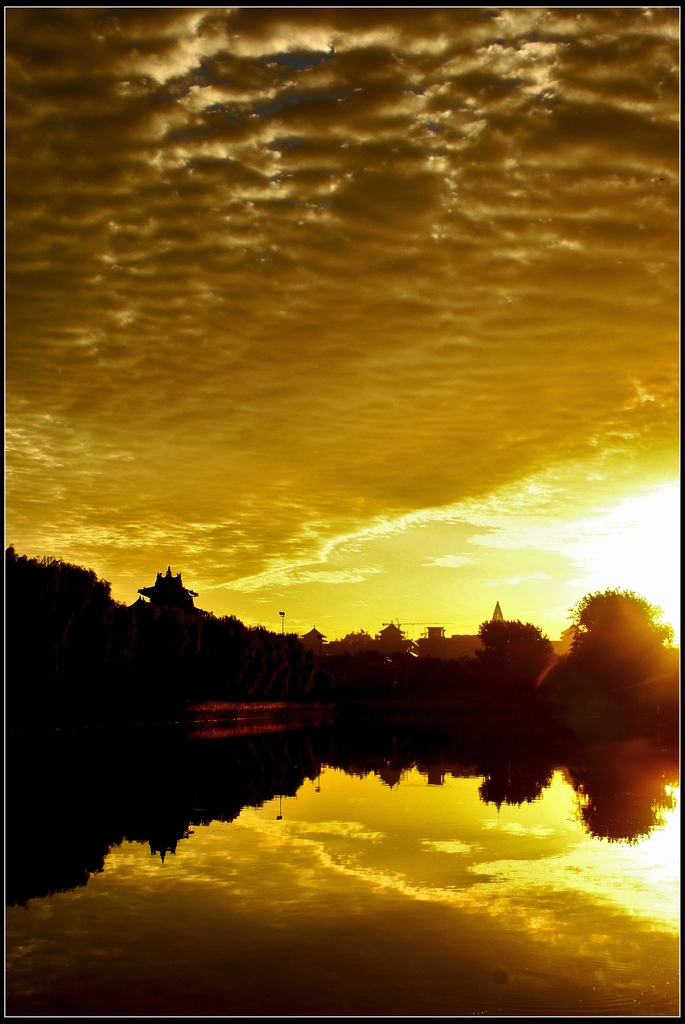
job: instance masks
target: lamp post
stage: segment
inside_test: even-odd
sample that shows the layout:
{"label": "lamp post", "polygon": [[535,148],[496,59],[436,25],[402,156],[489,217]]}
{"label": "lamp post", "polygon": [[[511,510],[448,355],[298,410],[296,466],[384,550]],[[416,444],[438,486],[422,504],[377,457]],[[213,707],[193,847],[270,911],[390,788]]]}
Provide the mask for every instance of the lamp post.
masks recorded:
{"label": "lamp post", "polygon": [[284,634],[284,628],[285,612],[280,610],[279,614],[281,617],[281,626],[282,624],[281,632],[283,636]]}

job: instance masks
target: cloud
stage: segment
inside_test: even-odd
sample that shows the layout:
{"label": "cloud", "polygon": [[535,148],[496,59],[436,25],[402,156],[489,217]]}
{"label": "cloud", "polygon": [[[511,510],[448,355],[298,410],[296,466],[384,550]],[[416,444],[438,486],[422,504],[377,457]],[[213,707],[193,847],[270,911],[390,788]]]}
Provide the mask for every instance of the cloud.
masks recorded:
{"label": "cloud", "polygon": [[552,578],[548,573],[540,572],[535,572],[524,575],[517,575],[509,577],[496,581],[488,581],[486,585],[494,587],[499,587],[503,585],[508,586],[516,586],[521,583],[533,581],[548,580]]}
{"label": "cloud", "polygon": [[271,589],[299,585],[313,582],[327,584],[360,583],[366,581],[369,576],[383,573],[382,569],[375,567],[369,567],[339,570],[335,571],[295,569],[289,566],[279,569],[273,569],[254,577],[232,581],[229,585],[231,590],[249,592],[265,589]]}
{"label": "cloud", "polygon": [[150,524],[146,571],[153,571],[163,533],[204,576],[249,579],[270,571],[276,553],[293,567],[317,560],[322,544],[378,522],[483,496],[601,448],[633,462],[637,478],[678,451],[677,14],[674,10],[481,10],[17,9],[7,11],[7,423],[22,442],[8,455],[8,526],[21,547],[54,544],[77,561],[85,543],[110,571],[114,549],[136,548]]}
{"label": "cloud", "polygon": [[474,560],[468,556],[458,555],[444,555],[446,556],[432,557],[424,565],[428,567],[434,567],[457,568],[463,565],[472,563]]}

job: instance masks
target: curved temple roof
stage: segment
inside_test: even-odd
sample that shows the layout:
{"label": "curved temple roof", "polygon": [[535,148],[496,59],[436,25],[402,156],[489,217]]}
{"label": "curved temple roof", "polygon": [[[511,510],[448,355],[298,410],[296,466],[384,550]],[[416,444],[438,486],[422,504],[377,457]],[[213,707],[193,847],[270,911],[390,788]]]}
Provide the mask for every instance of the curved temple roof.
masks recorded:
{"label": "curved temple roof", "polygon": [[183,610],[194,610],[193,598],[199,595],[183,586],[181,574],[172,575],[170,565],[165,575],[158,572],[154,586],[139,588],[138,593],[150,599],[153,604],[162,607],[174,607]]}

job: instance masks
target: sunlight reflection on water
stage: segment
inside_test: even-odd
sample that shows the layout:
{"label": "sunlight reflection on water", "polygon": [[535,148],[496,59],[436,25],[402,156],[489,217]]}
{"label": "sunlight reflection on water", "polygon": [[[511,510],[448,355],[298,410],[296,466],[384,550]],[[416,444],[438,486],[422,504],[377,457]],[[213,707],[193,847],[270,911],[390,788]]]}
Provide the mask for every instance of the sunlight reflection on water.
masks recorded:
{"label": "sunlight reflection on water", "polygon": [[8,921],[9,999],[19,1012],[73,1013],[346,1014],[467,1014],[672,1013],[677,1005],[679,836],[677,807],[665,813],[666,823],[632,846],[592,838],[580,826],[575,793],[559,771],[541,799],[517,806],[483,804],[478,795],[480,779],[445,776],[442,786],[430,786],[415,768],[391,788],[376,775],[352,776],[339,769],[323,768],[316,783],[307,779],[295,795],[244,808],[234,821],[198,825],[163,862],[141,843],[123,842],[108,854],[103,872],[91,877],[87,887],[30,902],[29,909],[10,908]]}

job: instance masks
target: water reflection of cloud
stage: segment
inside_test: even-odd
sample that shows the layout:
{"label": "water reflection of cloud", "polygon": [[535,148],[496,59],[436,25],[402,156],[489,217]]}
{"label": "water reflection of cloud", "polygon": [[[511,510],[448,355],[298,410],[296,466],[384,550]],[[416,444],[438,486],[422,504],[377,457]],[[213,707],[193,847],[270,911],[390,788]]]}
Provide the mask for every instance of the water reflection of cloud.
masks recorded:
{"label": "water reflection of cloud", "polygon": [[527,902],[531,892],[537,890],[540,895],[578,894],[587,897],[590,903],[612,907],[658,926],[660,930],[678,933],[679,889],[677,869],[667,864],[654,865],[648,857],[649,875],[645,874],[644,854],[636,858],[634,848],[593,844],[579,846],[569,853],[544,860],[544,871],[539,860],[504,860],[480,864],[469,869],[472,873],[490,876],[486,887],[496,887],[506,895],[524,894]]}
{"label": "water reflection of cloud", "polygon": [[[290,832],[290,839],[308,846],[310,854],[317,858],[321,868],[360,881],[378,893],[400,895],[409,899],[441,903],[499,918],[507,917],[532,934],[555,931],[565,934],[571,924],[560,924],[559,904],[583,895],[592,906],[610,906],[670,930],[676,923],[677,896],[667,879],[668,869],[665,863],[656,876],[644,874],[644,855],[632,848],[620,849],[603,847],[595,841],[580,844],[570,852],[541,859],[505,859],[476,863],[465,868],[473,876],[488,876],[452,886],[432,886],[413,881],[408,872],[363,863],[358,851],[347,845],[340,849],[332,849],[325,841],[304,838],[297,827]],[[479,848],[459,841],[421,840],[421,847],[443,852],[467,854],[477,852]],[[338,827],[329,835],[353,840],[366,836],[357,823],[335,823]],[[506,828],[509,834],[545,837],[553,828]],[[530,891],[536,891],[539,904],[537,916],[530,916]],[[264,822],[265,830],[272,838],[287,842],[285,834],[275,835],[271,822]]]}
{"label": "water reflection of cloud", "polygon": [[[530,933],[557,931],[565,935],[569,926],[559,922],[559,903],[584,898],[588,907],[613,908],[670,932],[678,927],[678,864],[666,852],[655,860],[650,851],[650,843],[663,850],[669,845],[656,831],[650,839],[635,847],[610,847],[595,840],[581,842],[567,852],[541,858],[505,858],[465,865],[472,881],[462,878],[453,886],[432,886],[413,881],[410,872],[365,864],[352,848],[334,850],[322,842],[299,839],[311,845],[311,852],[317,856],[322,867],[361,881],[379,893],[393,893],[414,900],[436,902],[495,917],[509,917]],[[480,852],[483,848],[457,840],[423,840],[422,849],[463,855]],[[509,835],[544,839],[557,831],[552,828],[505,823],[499,826]],[[365,836],[356,823],[338,823],[342,826],[332,834],[352,840]],[[537,893],[538,915],[530,916],[530,892]],[[485,829],[497,828],[497,822],[485,822]]]}
{"label": "water reflection of cloud", "polygon": [[[414,881],[406,871],[363,863],[360,851],[351,847],[335,850],[326,842],[290,836],[308,860],[308,870],[293,876],[290,886],[290,900],[279,901],[283,909],[294,900],[293,884],[297,889],[297,899],[308,902],[339,889],[334,878],[344,880],[346,897],[350,897],[350,911],[355,905],[359,912],[366,912],[364,890],[382,898],[402,899],[451,907],[474,915],[484,915],[506,927],[537,940],[542,940],[551,948],[565,951],[571,938],[577,948],[579,942],[588,953],[601,947],[604,954],[603,924],[588,926],[587,919],[594,914],[602,915],[602,900],[597,898],[603,886],[601,876],[593,876],[593,854],[588,850],[585,870],[588,882],[594,877],[596,890],[579,886],[572,869],[583,870],[570,853],[566,858],[548,858],[542,868],[540,860],[504,861],[477,865],[472,874],[487,873],[490,877],[463,885],[435,886]],[[649,899],[645,899],[640,908],[633,908],[633,913],[651,922],[655,920]],[[537,913],[530,914],[530,888],[536,889]],[[266,831],[271,839],[288,842],[286,835],[275,836],[269,821]],[[589,898],[583,902],[583,914],[578,913],[578,894]],[[360,884],[363,890],[346,888],[350,882]],[[346,838],[353,839],[354,832],[346,832]],[[630,890],[626,889],[623,896],[630,897]],[[312,869],[310,857],[317,862]]]}
{"label": "water reflection of cloud", "polygon": [[[671,936],[678,929],[678,811],[668,813],[667,825],[633,847],[586,837],[568,817],[570,787],[558,779],[554,801],[549,793],[544,801],[548,825],[498,819],[473,821],[462,839],[436,822],[432,837],[425,838],[425,822],[407,830],[407,817],[392,822],[384,814],[382,831],[357,820],[307,820],[307,802],[290,804],[285,819],[275,820],[271,806],[244,808],[236,822],[199,826],[163,864],[141,844],[124,842],[110,852],[103,872],[89,883],[101,893],[121,885],[132,890],[133,902],[180,883],[199,885],[210,900],[227,900],[234,909],[250,913],[267,906],[269,914],[283,915],[296,904],[304,914],[342,897],[350,914],[367,913],[369,897],[433,903],[486,917],[560,949],[569,941],[590,951],[597,948],[607,912],[635,918],[643,926]],[[371,798],[379,782],[371,776],[365,786]],[[445,859],[422,856],[427,853],[447,854]],[[527,811],[538,819],[542,806]]]}
{"label": "water reflection of cloud", "polygon": [[356,822],[325,821],[316,823],[296,822],[289,823],[290,831],[294,834],[323,834],[350,837],[357,839],[379,840],[387,837],[383,832],[366,829],[363,824]]}
{"label": "water reflection of cloud", "polygon": [[437,841],[425,839],[420,841],[425,848],[438,852],[452,854],[466,854],[482,850],[482,847],[477,846],[457,840]]}
{"label": "water reflection of cloud", "polygon": [[538,825],[530,826],[525,826],[518,822],[501,822],[497,820],[484,821],[482,828],[489,830],[495,830],[504,832],[510,835],[521,836],[531,836],[544,838],[555,833],[555,829]]}

